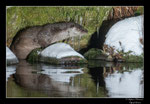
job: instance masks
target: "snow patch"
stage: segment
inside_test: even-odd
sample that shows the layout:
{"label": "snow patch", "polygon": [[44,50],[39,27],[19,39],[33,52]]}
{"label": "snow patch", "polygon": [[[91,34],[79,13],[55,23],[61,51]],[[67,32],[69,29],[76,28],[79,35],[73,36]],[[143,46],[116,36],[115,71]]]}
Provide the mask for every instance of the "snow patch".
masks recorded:
{"label": "snow patch", "polygon": [[[122,20],[113,25],[108,32],[106,36],[106,39],[104,44],[106,44],[112,47],[115,46],[115,49],[121,51],[123,48],[124,52],[133,51],[131,54],[136,55],[141,55],[143,52],[143,46],[140,42],[140,38],[144,39],[143,28],[143,23],[144,17],[142,14],[141,16],[133,17]],[[121,42],[121,47],[119,43],[119,42]]]}
{"label": "snow patch", "polygon": [[18,60],[14,53],[7,47],[6,48],[6,57],[7,63],[13,63],[11,64],[15,63],[18,63]]}
{"label": "snow patch", "polygon": [[63,43],[57,43],[52,45],[51,45],[45,49],[41,52],[41,56],[46,57],[50,57],[60,59],[64,57],[74,56],[78,56],[82,58],[84,58],[81,54],[77,53],[70,45]]}

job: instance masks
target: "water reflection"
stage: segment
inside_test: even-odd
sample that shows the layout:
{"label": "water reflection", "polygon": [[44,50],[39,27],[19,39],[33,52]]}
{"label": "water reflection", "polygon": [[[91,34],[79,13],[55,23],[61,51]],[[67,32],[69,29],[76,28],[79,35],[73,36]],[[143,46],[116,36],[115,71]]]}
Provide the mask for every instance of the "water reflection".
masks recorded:
{"label": "water reflection", "polygon": [[143,80],[143,70],[137,68],[137,69],[132,70],[132,71],[120,73],[119,71],[116,71],[112,73],[107,75],[107,77],[105,77],[105,79],[106,87],[108,91],[108,95],[111,97],[124,98],[124,97],[131,98],[141,98],[145,97],[143,95],[144,86],[143,88],[144,85]]}
{"label": "water reflection", "polygon": [[42,72],[39,72],[47,75],[49,76],[49,77],[56,81],[62,82],[66,82],[69,83],[72,77],[75,77],[76,75],[83,74],[82,68],[75,67],[77,69],[74,69],[74,67],[60,67],[58,66],[59,67],[54,67],[50,65],[42,65]]}
{"label": "water reflection", "polygon": [[75,73],[67,73],[72,70],[68,69],[60,69],[60,67],[55,68],[57,67],[42,65],[32,65],[27,62],[24,60],[20,62],[19,63],[16,69],[15,78],[16,83],[22,87],[28,90],[34,90],[43,92],[47,94],[47,96],[55,97],[56,96],[62,97],[69,96],[71,97],[72,96],[76,97],[80,95],[79,91],[80,91],[84,90],[79,87],[73,86],[72,86],[68,83],[62,83],[65,82],[70,82],[71,77],[73,77],[77,75],[77,74],[84,73],[81,70],[83,69],[73,69],[72,72],[75,71]]}
{"label": "water reflection", "polygon": [[7,66],[6,75],[6,81],[8,81],[8,78],[13,74],[16,72],[16,65],[11,65],[13,66]]}
{"label": "water reflection", "polygon": [[105,83],[103,75],[103,67],[94,67],[96,68],[91,68],[89,69],[89,73],[91,76],[91,77],[93,80],[95,84],[96,88],[96,93],[98,93],[100,87],[104,89],[103,90],[106,95],[106,97],[108,97],[107,94],[107,90],[105,86]]}
{"label": "water reflection", "polygon": [[132,65],[134,64],[118,64],[102,62],[98,61],[94,62],[85,67],[77,66],[61,66],[51,65],[42,63],[34,64],[30,64],[24,60],[19,62],[20,63],[16,66],[7,66],[6,76],[7,86],[7,96],[10,97],[115,97],[130,98],[134,97],[135,98],[143,98],[144,96],[144,79],[143,81],[144,73],[143,66],[138,64]]}

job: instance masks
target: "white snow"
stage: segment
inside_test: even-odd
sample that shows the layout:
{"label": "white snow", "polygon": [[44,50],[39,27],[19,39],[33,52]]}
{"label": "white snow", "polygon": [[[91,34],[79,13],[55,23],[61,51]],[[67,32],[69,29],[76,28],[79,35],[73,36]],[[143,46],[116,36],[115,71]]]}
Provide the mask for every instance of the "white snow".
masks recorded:
{"label": "white snow", "polygon": [[75,77],[76,75],[83,74],[83,73],[82,69],[84,68],[74,69],[70,69],[56,68],[57,67],[53,68],[48,66],[44,66],[43,64],[42,69],[44,71],[40,72],[40,73],[48,75],[49,77],[56,81],[62,82],[66,82],[69,83],[71,78],[71,77]]}
{"label": "white snow", "polygon": [[[130,54],[137,55],[141,55],[142,52],[143,54],[143,46],[140,42],[139,40],[140,38],[144,38],[143,30],[141,29],[145,29],[143,27],[144,16],[142,15],[140,16],[127,18],[118,22],[111,27],[106,36],[106,39],[104,44],[106,44],[110,46],[115,46],[115,49],[122,50],[123,47],[124,52],[132,51],[134,52]],[[122,46],[120,46],[119,41],[121,42]]]}
{"label": "white snow", "polygon": [[10,61],[12,62],[10,63],[18,63],[18,60],[14,53],[7,47],[6,48],[6,58],[7,62]]}
{"label": "white snow", "polygon": [[82,58],[84,58],[81,54],[77,53],[71,46],[65,43],[58,43],[51,45],[45,49],[41,52],[41,56],[46,57],[51,57],[55,58],[60,59],[64,57],[73,56],[78,56]]}
{"label": "white snow", "polygon": [[110,75],[108,75],[105,79],[106,87],[108,91],[108,95],[111,97],[124,98],[143,98],[144,94],[143,96],[144,88],[143,90],[144,84],[143,82],[141,85],[141,81],[143,77],[143,70],[139,69],[136,69],[131,72],[118,73],[117,71],[114,73]]}

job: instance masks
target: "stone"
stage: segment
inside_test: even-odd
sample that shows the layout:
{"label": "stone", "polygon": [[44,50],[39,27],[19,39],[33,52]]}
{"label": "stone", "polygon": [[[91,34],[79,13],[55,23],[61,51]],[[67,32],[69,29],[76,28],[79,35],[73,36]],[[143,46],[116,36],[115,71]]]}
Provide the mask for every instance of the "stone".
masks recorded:
{"label": "stone", "polygon": [[19,62],[17,58],[13,52],[7,47],[6,48],[6,56],[7,64],[15,64]]}
{"label": "stone", "polygon": [[[83,57],[85,56],[83,56],[74,50],[69,44],[63,43],[56,43],[52,45],[51,45],[43,50],[41,51],[36,52],[37,48],[34,52],[33,50],[33,55],[31,52],[30,55],[32,56],[28,56],[29,61],[38,61],[47,63],[56,64],[76,64],[87,63],[87,60]],[[34,54],[34,58],[33,56]],[[41,53],[38,53],[39,52]]]}

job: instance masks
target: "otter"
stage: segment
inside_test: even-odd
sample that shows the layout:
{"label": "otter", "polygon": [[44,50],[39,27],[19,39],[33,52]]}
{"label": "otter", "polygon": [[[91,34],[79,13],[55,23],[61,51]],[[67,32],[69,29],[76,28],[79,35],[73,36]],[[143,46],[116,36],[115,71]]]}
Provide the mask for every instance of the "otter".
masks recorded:
{"label": "otter", "polygon": [[16,55],[19,60],[22,59],[26,59],[28,55],[33,49],[40,48],[44,48],[48,46],[53,43],[72,37],[79,36],[81,36],[87,33],[88,33],[88,31],[80,25],[76,23],[72,22],[57,22],[59,23],[48,24],[40,26],[35,26],[27,28],[18,32],[16,36],[14,37],[11,45],[10,48],[15,55]]}

